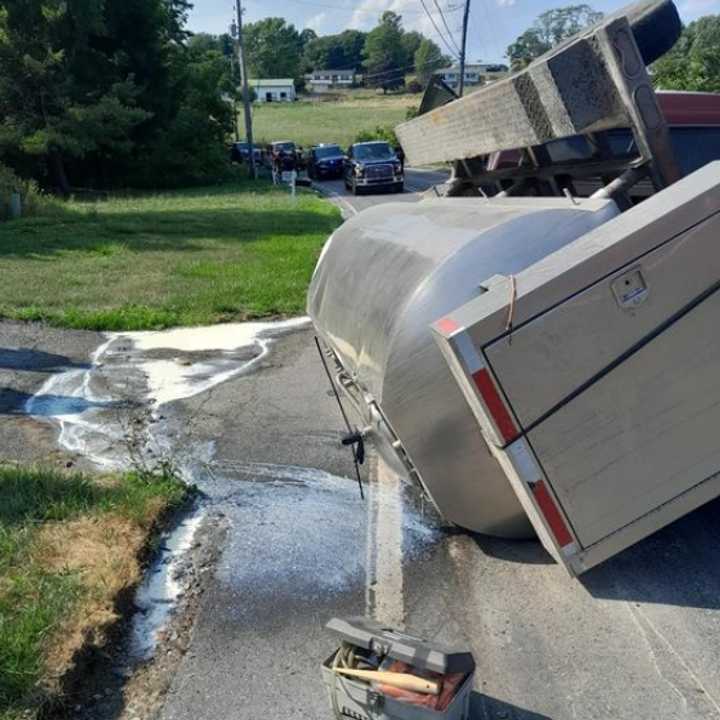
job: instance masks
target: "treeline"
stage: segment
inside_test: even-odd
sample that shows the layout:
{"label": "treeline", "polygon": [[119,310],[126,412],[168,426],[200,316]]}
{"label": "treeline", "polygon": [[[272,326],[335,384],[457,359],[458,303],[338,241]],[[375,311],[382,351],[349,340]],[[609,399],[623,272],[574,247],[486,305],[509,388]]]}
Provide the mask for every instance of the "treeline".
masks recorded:
{"label": "treeline", "polygon": [[36,178],[44,187],[66,194],[79,187],[169,187],[218,179],[227,168],[224,142],[233,125],[232,107],[222,95],[235,93],[230,64],[220,49],[192,43],[186,25],[190,3],[184,0],[12,0],[0,6],[0,162],[14,169],[20,176]]}
{"label": "treeline", "polygon": [[249,73],[256,78],[292,77],[302,86],[304,75],[316,70],[352,70],[367,75],[367,85],[389,89],[401,87],[404,83],[406,74],[415,74],[421,83],[426,83],[434,72],[451,61],[445,57],[436,43],[418,32],[404,30],[401,15],[389,11],[383,13],[377,26],[367,33],[356,30],[347,30],[339,34],[319,36],[311,29],[299,30],[282,18],[268,18],[246,25],[245,32]]}

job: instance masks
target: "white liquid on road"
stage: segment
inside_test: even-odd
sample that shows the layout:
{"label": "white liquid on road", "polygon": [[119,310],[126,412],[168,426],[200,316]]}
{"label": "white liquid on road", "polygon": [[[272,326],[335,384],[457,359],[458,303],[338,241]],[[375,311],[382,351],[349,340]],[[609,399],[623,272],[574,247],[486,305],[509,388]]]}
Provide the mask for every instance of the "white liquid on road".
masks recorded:
{"label": "white liquid on road", "polygon": [[[153,463],[165,457],[175,460],[182,455],[173,438],[164,436],[153,423],[145,427],[144,413],[156,420],[163,405],[187,399],[210,390],[234,377],[254,370],[268,354],[274,340],[280,336],[310,326],[308,317],[285,321],[242,323],[152,332],[110,333],[93,354],[87,368],[68,370],[51,376],[27,402],[24,409],[27,415],[55,424],[59,428],[58,443],[65,451],[88,460],[101,469],[127,470],[140,457],[142,462]],[[178,575],[205,514],[199,511],[184,520],[163,538],[160,550],[136,596],[138,610],[133,619],[131,654],[137,659],[146,659],[152,655],[162,632],[182,593],[182,582]],[[190,454],[194,461],[211,459],[212,447],[195,447]],[[188,481],[192,481],[194,469],[189,462],[177,468]],[[133,444],[133,434],[142,436],[143,445]],[[173,357],[156,358],[157,353]],[[141,430],[132,433],[137,422]]]}

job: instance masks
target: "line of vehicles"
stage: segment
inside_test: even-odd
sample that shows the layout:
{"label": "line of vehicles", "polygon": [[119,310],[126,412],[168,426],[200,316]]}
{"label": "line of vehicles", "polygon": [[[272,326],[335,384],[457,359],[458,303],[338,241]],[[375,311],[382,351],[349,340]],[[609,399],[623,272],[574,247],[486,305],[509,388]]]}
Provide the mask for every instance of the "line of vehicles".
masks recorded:
{"label": "line of vehicles", "polygon": [[[357,196],[372,190],[401,193],[404,189],[404,157],[401,148],[394,148],[386,141],[359,142],[350,146],[346,153],[338,144],[318,144],[307,151],[290,141],[277,141],[265,146],[255,146],[253,150],[256,162],[276,172],[286,172],[295,171],[299,174],[305,173],[312,181],[320,181],[342,179],[347,189]],[[236,142],[231,147],[231,161],[241,163],[247,162],[250,155],[250,145],[246,142]]]}

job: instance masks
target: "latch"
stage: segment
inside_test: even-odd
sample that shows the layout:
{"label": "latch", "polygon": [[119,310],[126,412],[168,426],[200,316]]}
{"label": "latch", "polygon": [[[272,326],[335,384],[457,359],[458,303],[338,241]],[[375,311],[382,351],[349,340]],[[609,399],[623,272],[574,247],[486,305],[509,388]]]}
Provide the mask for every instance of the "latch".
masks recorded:
{"label": "latch", "polygon": [[649,290],[640,268],[634,268],[613,281],[611,287],[619,306],[624,309],[632,309],[640,305],[646,300],[649,294]]}

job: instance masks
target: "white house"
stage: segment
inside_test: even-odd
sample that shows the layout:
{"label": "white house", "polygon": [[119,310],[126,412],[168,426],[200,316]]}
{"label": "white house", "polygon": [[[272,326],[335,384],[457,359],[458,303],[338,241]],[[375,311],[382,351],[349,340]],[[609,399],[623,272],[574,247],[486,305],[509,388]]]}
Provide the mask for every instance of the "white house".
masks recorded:
{"label": "white house", "polygon": [[256,102],[291,102],[296,100],[296,93],[295,84],[293,79],[254,79],[249,81],[249,87],[255,92]]}
{"label": "white house", "polygon": [[[467,87],[490,83],[508,76],[509,69],[506,65],[498,64],[467,64],[465,70],[465,86]],[[458,89],[460,76],[460,67],[458,65],[439,70],[436,73],[447,85],[454,89]]]}
{"label": "white house", "polygon": [[352,87],[357,81],[355,70],[318,70],[306,76],[307,84],[309,88],[312,92],[319,93],[326,92],[330,90],[345,89]]}

